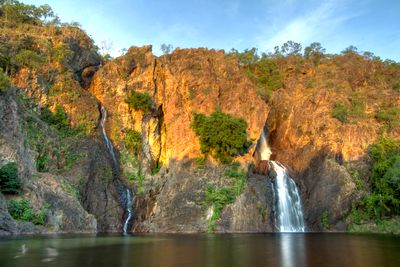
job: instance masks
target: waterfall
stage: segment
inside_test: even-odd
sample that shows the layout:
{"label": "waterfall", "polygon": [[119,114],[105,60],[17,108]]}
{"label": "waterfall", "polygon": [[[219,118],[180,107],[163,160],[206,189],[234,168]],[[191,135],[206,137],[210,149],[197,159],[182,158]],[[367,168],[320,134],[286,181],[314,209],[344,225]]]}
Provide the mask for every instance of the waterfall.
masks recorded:
{"label": "waterfall", "polygon": [[123,233],[126,234],[128,233],[128,228],[129,222],[132,216],[132,197],[131,192],[127,187],[126,191],[127,207],[126,205],[127,212],[128,214],[123,227]]}
{"label": "waterfall", "polygon": [[268,145],[266,137],[265,130],[263,130],[259,139],[256,150],[257,156],[259,160],[269,160],[272,153],[271,150]]}
{"label": "waterfall", "polygon": [[[113,146],[107,135],[105,128],[105,125],[107,117],[107,112],[104,106],[100,105],[100,109],[101,117],[100,124],[103,138],[108,151],[112,159],[112,166],[115,178],[118,179],[119,175],[119,167],[117,159],[114,150]],[[128,229],[129,223],[132,217],[132,194],[130,190],[124,186],[119,181],[117,188],[123,187],[126,191],[120,190],[119,189],[121,202],[123,202],[122,206],[125,208],[125,212],[127,213],[127,217],[124,223],[123,228],[123,233],[126,234],[128,233]]]}
{"label": "waterfall", "polygon": [[295,183],[288,174],[287,169],[283,165],[278,162],[274,161],[270,161],[270,165],[276,174],[274,179],[273,184],[275,199],[276,224],[279,228],[280,232],[304,232],[304,224],[302,208],[300,196],[297,187]]}
{"label": "waterfall", "polygon": [[269,175],[272,179],[275,208],[274,206],[275,214],[275,224],[281,232],[304,232],[305,229],[302,209],[301,200],[296,184],[289,175],[287,170],[280,162],[269,160],[272,153],[267,141],[266,134],[266,130],[264,129],[258,141],[256,150],[257,156],[260,161],[269,161]]}
{"label": "waterfall", "polygon": [[110,154],[112,158],[113,164],[113,168],[115,168],[118,166],[117,161],[113,147],[113,146],[106,133],[105,127],[105,123],[107,118],[107,112],[105,108],[101,104],[100,108],[101,116],[101,120],[100,122],[102,131],[102,135],[108,151]]}

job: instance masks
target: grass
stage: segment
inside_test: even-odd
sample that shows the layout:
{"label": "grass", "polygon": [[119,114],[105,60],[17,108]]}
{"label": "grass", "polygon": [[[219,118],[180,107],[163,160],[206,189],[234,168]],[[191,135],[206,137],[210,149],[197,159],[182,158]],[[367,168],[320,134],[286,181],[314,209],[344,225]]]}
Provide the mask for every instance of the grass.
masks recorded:
{"label": "grass", "polygon": [[216,222],[220,219],[223,209],[228,205],[234,202],[237,197],[242,193],[245,187],[246,181],[246,174],[244,170],[239,170],[239,166],[237,164],[233,164],[228,167],[225,173],[225,175],[233,179],[233,185],[216,188],[215,186],[209,185],[206,190],[205,195],[204,206],[212,206],[213,213],[211,217],[208,222],[208,231],[212,233],[215,229]]}
{"label": "grass", "polygon": [[32,209],[31,204],[29,200],[25,198],[22,199],[18,201],[16,200],[12,200],[9,202],[8,209],[10,214],[15,220],[31,222],[36,225],[44,225],[46,221],[47,213],[49,208],[49,204],[44,204],[40,210],[36,212]]}
{"label": "grass", "polygon": [[321,219],[321,223],[324,229],[329,229],[330,227],[329,220],[329,216],[328,211],[324,211],[322,214]]}
{"label": "grass", "polygon": [[60,185],[64,192],[68,193],[69,194],[79,200],[81,198],[80,193],[77,187],[71,183],[66,180],[62,179],[61,181],[60,179]]}
{"label": "grass", "polygon": [[359,233],[388,233],[393,234],[400,235],[400,217],[397,217],[385,220],[384,220],[377,222],[372,222],[358,225],[356,224],[351,225],[349,229],[350,232]]}

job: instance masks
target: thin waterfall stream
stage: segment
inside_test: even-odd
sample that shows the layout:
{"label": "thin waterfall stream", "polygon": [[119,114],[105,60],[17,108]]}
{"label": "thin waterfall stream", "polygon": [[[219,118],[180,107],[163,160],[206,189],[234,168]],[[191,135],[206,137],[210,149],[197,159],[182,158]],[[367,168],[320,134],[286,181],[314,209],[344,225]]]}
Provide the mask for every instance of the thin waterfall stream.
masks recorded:
{"label": "thin waterfall stream", "polygon": [[[119,176],[119,167],[117,159],[114,150],[113,146],[107,135],[105,128],[105,124],[107,119],[107,112],[104,106],[100,105],[100,109],[101,117],[100,124],[103,138],[108,151],[111,157],[112,161],[112,166],[114,174],[118,179]],[[127,215],[123,225],[123,234],[127,234],[129,230],[129,224],[132,217],[132,212],[133,198],[131,190],[125,186],[125,190],[120,193],[124,208]]]}
{"label": "thin waterfall stream", "polygon": [[305,230],[302,206],[299,192],[295,182],[290,176],[285,166],[277,161],[269,160],[272,153],[267,141],[265,130],[263,130],[257,145],[257,151],[259,160],[264,161],[268,161],[269,169],[269,175],[272,179],[272,184],[274,195],[275,225],[280,232],[304,232]]}

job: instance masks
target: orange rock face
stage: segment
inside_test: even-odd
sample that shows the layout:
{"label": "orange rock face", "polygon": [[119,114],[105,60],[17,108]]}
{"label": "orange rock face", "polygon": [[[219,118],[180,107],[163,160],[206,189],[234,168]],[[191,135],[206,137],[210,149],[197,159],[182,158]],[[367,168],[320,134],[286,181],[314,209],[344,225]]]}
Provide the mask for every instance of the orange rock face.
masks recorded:
{"label": "orange rock face", "polygon": [[[89,89],[99,100],[110,113],[108,130],[112,139],[117,145],[121,147],[126,129],[132,128],[140,132],[150,146],[152,157],[166,164],[172,159],[179,160],[201,156],[200,147],[197,136],[190,127],[194,112],[201,112],[208,115],[217,109],[234,116],[243,118],[248,124],[249,139],[258,139],[266,120],[268,113],[268,108],[264,101],[256,94],[256,88],[242,73],[236,60],[225,56],[224,52],[204,49],[192,49],[176,50],[173,54],[157,58],[152,54],[150,46],[130,48],[127,54],[107,64],[95,74],[93,81]],[[125,100],[132,90],[140,92],[147,92],[153,99],[155,103],[154,111],[149,115],[144,116],[141,111],[131,110]]]}

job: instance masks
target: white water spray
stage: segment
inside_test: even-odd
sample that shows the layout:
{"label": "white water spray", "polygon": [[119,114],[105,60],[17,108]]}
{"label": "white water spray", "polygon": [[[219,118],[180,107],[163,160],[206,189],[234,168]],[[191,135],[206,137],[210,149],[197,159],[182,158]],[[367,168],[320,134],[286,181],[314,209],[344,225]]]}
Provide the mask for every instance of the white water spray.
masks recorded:
{"label": "white water spray", "polygon": [[272,153],[270,148],[268,145],[265,131],[263,131],[257,145],[257,154],[260,160],[268,160],[270,168],[275,172],[275,176],[273,180],[273,185],[275,204],[275,209],[276,225],[281,232],[304,232],[305,229],[300,196],[296,185],[292,178],[290,177],[286,168],[280,162],[269,160]]}
{"label": "white water spray", "polygon": [[127,205],[127,211],[128,215],[125,221],[123,228],[123,233],[127,235],[128,229],[129,222],[132,216],[132,197],[131,192],[127,187],[126,191]]}
{"label": "white water spray", "polygon": [[304,224],[303,215],[300,196],[297,187],[295,183],[288,174],[287,169],[283,165],[278,162],[274,161],[270,161],[270,167],[274,170],[276,174],[275,178],[273,182],[276,200],[275,208],[276,210],[276,219],[280,232],[304,232]]}
{"label": "white water spray", "polygon": [[105,128],[105,124],[107,117],[107,112],[105,108],[101,105],[100,109],[101,113],[101,120],[100,124],[101,124],[103,138],[105,142],[107,148],[112,158],[114,166],[115,167],[117,166],[117,162],[113,146],[107,135]]}
{"label": "white water spray", "polygon": [[[105,108],[101,105],[100,107],[101,117],[100,124],[102,132],[102,135],[108,151],[111,156],[113,165],[113,170],[114,168],[115,173],[118,173],[118,162],[116,158],[112,143],[111,142],[108,137],[105,129],[105,125],[107,117],[107,112]],[[126,189],[126,210],[127,214],[128,214],[123,226],[123,233],[127,235],[129,223],[132,217],[132,195],[131,191],[127,188]]]}

